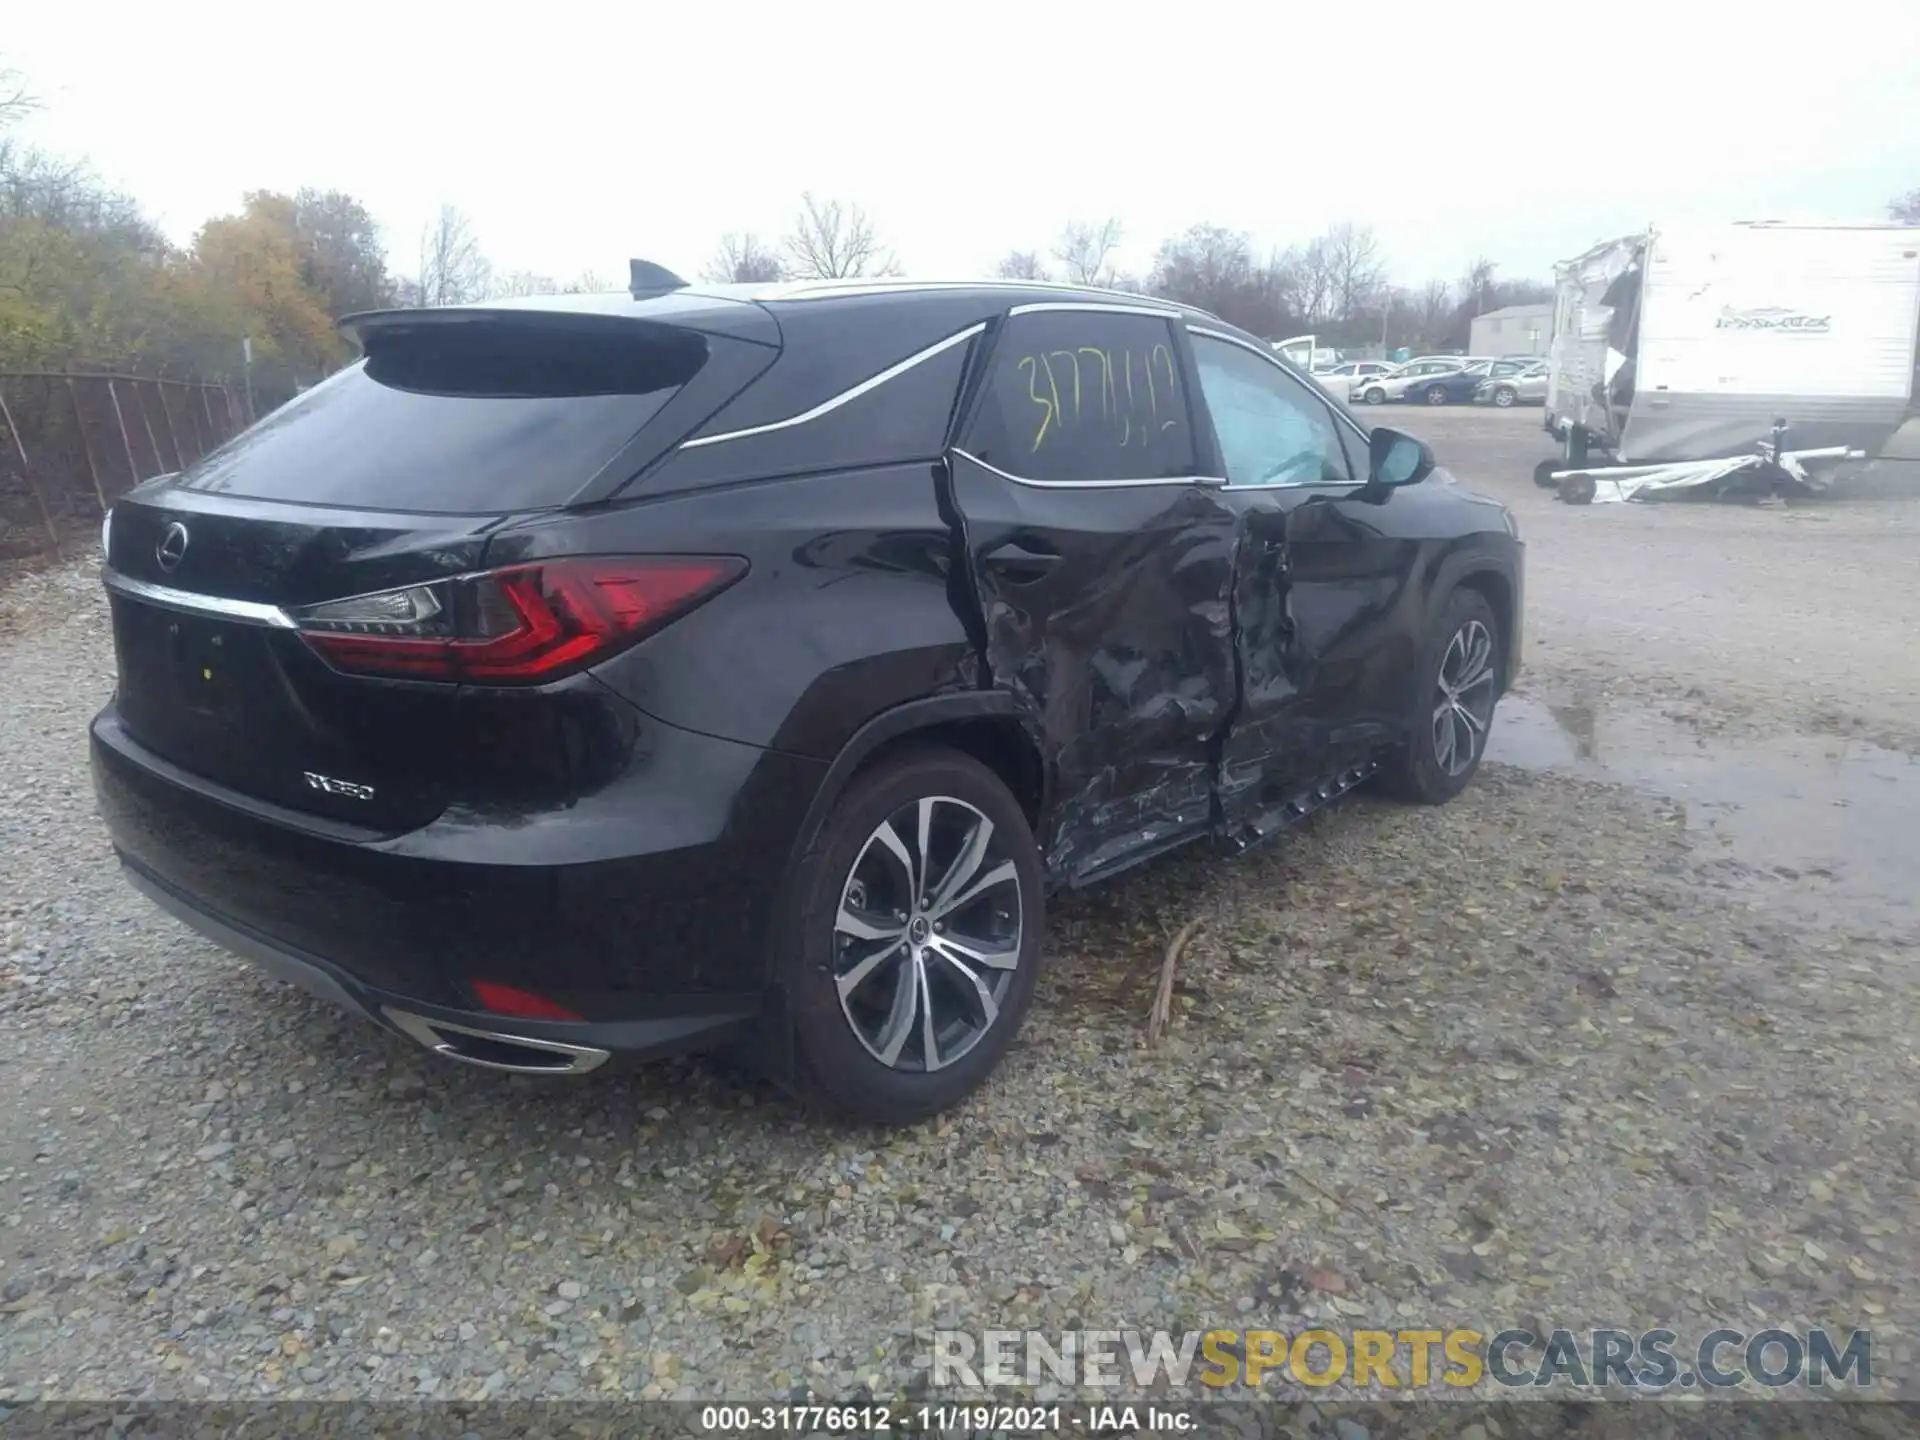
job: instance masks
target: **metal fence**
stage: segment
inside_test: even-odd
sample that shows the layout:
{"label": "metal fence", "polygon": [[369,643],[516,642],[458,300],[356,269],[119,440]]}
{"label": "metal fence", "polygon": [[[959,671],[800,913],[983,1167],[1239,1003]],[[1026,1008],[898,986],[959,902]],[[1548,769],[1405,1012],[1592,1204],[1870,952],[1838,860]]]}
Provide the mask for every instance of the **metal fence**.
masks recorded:
{"label": "metal fence", "polygon": [[186,468],[243,429],[249,420],[246,396],[224,383],[89,370],[0,370],[0,559],[47,552],[60,556],[95,529],[114,500],[141,481]]}

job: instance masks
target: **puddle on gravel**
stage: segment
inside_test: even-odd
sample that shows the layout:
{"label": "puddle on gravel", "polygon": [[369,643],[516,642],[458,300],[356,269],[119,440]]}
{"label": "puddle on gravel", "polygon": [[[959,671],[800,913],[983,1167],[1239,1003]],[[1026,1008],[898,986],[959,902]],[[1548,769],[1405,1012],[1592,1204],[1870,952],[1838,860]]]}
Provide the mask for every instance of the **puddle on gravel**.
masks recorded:
{"label": "puddle on gravel", "polygon": [[1533,696],[1508,695],[1499,706],[1486,758],[1518,767],[1572,773],[1657,793],[1683,804],[1688,830],[1719,844],[1748,889],[1801,918],[1859,933],[1892,934],[1920,940],[1920,899],[1913,883],[1920,844],[1920,758],[1859,741],[1797,734],[1736,739],[1706,734],[1642,708],[1551,703]]}

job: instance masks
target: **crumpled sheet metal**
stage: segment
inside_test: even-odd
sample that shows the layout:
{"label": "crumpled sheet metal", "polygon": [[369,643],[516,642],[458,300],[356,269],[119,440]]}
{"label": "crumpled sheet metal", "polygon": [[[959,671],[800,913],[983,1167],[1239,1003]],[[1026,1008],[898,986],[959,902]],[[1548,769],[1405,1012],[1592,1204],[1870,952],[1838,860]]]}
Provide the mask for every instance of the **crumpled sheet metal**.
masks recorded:
{"label": "crumpled sheet metal", "polygon": [[[1214,817],[1215,743],[1237,696],[1230,594],[1239,540],[1237,517],[1208,492],[1196,488],[1124,546],[1070,557],[1060,589],[1075,599],[1044,615],[1023,612],[1004,594],[986,598],[984,666],[994,686],[1012,692],[1040,735],[1053,786],[1047,832],[1040,837],[1053,876],[1074,884],[1211,824]],[[1099,570],[1073,573],[1091,561]]]}
{"label": "crumpled sheet metal", "polygon": [[[1763,455],[1753,454],[1720,459],[1652,465],[1571,470],[1553,473],[1563,497],[1579,503],[1621,503],[1634,499],[1656,499],[1682,492],[1700,492],[1729,497],[1751,494],[1755,488],[1772,488]],[[1865,452],[1845,447],[1831,447],[1781,454],[1779,464],[1795,484],[1812,493],[1821,493],[1831,488],[1833,472],[1808,462],[1864,459]],[[1591,482],[1591,494],[1586,493],[1586,483]]]}

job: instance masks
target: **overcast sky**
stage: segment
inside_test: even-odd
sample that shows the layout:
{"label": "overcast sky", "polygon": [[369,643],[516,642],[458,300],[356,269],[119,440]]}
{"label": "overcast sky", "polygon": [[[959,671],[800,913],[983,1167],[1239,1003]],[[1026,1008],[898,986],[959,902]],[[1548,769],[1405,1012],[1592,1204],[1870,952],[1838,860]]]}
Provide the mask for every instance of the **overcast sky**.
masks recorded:
{"label": "overcast sky", "polygon": [[0,61],[24,72],[47,106],[27,127],[35,143],[88,157],[181,241],[251,188],[339,187],[363,199],[383,225],[395,269],[412,271],[421,229],[442,200],[468,211],[496,268],[567,277],[587,268],[622,281],[631,254],[693,274],[724,230],[782,231],[803,188],[867,205],[911,275],[981,274],[1010,248],[1046,248],[1066,220],[1116,214],[1126,228],[1124,267],[1143,270],[1161,238],[1201,220],[1251,232],[1261,246],[1303,239],[1342,218],[1373,224],[1398,281],[1457,276],[1480,253],[1516,279],[1647,221],[1705,218],[1881,218],[1890,195],[1920,186],[1920,0],[1823,0],[1768,9],[1721,0],[1610,1],[1604,5],[1406,4],[1367,0],[1098,5],[1041,0],[787,6],[658,0],[602,5],[124,4],[10,5]]}

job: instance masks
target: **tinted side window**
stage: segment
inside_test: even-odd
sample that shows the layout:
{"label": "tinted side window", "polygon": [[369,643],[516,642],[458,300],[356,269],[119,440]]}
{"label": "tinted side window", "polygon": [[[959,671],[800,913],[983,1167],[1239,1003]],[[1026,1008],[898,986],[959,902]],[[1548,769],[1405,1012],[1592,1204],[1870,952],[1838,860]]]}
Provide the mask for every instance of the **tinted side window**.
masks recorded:
{"label": "tinted side window", "polygon": [[[651,485],[705,485],[814,471],[900,463],[939,456],[946,446],[956,400],[973,342],[956,343],[815,418],[753,433],[752,427],[718,442],[678,450],[647,483]],[[724,435],[734,430],[731,409],[723,411],[709,425],[709,434]]]}
{"label": "tinted side window", "polygon": [[1328,408],[1293,376],[1238,345],[1195,334],[1191,339],[1200,382],[1220,445],[1230,486],[1351,484],[1354,479],[1335,423]]}
{"label": "tinted side window", "polygon": [[1012,475],[1042,481],[1138,480],[1188,477],[1196,466],[1189,408],[1169,323],[1149,316],[1062,310],[1012,316],[999,342],[980,402],[963,444],[975,456]]}

